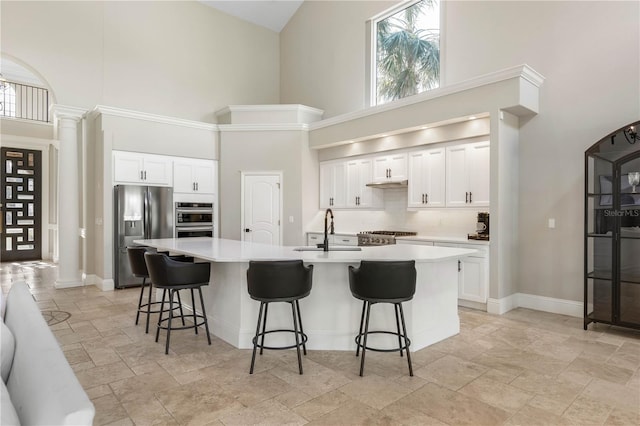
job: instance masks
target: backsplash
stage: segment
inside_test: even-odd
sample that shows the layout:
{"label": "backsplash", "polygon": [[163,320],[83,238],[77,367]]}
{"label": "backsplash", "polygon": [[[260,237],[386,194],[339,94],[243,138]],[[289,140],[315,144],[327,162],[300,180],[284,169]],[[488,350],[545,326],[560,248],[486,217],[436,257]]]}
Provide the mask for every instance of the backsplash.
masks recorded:
{"label": "backsplash", "polygon": [[[464,236],[475,231],[478,211],[489,211],[488,207],[476,209],[454,208],[429,209],[417,211],[407,211],[408,194],[406,189],[388,189],[383,191],[384,197],[384,210],[371,211],[363,210],[334,210],[335,233],[341,232],[350,233],[371,230],[414,231],[421,235],[440,236]],[[308,226],[307,231],[323,231],[324,211],[320,211]]]}

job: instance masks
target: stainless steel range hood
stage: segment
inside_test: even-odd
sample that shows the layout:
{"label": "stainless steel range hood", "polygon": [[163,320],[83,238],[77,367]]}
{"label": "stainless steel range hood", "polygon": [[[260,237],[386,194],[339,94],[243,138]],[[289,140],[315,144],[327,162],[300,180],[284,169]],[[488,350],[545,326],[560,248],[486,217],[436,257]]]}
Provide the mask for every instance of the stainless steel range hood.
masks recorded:
{"label": "stainless steel range hood", "polygon": [[400,181],[386,181],[374,182],[366,184],[367,188],[368,187],[383,189],[389,189],[408,188],[408,180],[402,180]]}

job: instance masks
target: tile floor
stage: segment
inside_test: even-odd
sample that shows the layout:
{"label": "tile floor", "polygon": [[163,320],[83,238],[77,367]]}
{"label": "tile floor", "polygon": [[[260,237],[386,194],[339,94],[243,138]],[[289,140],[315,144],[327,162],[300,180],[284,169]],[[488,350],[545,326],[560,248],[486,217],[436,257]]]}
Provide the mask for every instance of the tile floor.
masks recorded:
{"label": "tile floor", "polygon": [[[173,334],[170,355],[164,355],[163,344],[154,342],[153,334],[144,334],[144,325],[133,325],[139,288],[104,292],[94,287],[54,290],[55,266],[45,262],[0,263],[0,285],[4,294],[15,280],[26,280],[42,310],[54,312],[52,328],[77,375],[96,407],[95,425],[168,424],[210,425],[281,424],[501,425],[640,425],[640,332],[593,324],[584,332],[581,319],[523,309],[498,316],[460,308],[461,334],[412,354],[415,376],[409,378],[405,361],[396,354],[368,353],[364,379],[358,376],[359,359],[351,352],[310,351],[303,361],[306,374],[299,376],[294,351],[267,351],[257,361],[255,374],[248,375],[251,351],[236,349],[215,337],[209,347],[204,338],[187,331]],[[72,314],[67,319],[55,310]]]}

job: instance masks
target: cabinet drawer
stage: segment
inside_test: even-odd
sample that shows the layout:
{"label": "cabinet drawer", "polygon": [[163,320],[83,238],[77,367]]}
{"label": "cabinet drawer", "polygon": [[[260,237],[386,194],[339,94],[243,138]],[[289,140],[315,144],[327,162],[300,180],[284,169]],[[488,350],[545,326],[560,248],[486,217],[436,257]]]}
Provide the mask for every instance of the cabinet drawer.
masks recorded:
{"label": "cabinet drawer", "polygon": [[357,236],[332,235],[333,239],[332,237],[333,244],[337,245],[350,246],[357,246],[358,244],[358,240]]}

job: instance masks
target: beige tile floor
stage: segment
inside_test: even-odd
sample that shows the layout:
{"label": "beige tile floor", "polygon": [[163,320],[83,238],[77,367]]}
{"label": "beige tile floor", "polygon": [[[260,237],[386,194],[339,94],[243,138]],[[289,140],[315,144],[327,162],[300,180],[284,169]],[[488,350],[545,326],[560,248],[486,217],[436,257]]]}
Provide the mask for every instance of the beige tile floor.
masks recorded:
{"label": "beige tile floor", "polygon": [[0,263],[0,284],[5,294],[15,280],[26,280],[43,311],[63,311],[72,314],[66,321],[64,313],[52,316],[63,321],[51,326],[79,380],[96,406],[95,425],[187,424],[191,425],[300,424],[350,425],[354,424],[481,425],[640,425],[640,332],[595,324],[583,332],[581,319],[518,308],[500,317],[461,307],[461,334],[413,353],[415,377],[408,377],[405,360],[396,354],[368,353],[364,378],[358,376],[359,359],[352,352],[310,351],[303,361],[306,374],[299,376],[294,351],[267,351],[257,361],[255,374],[248,375],[251,351],[236,349],[215,337],[209,347],[203,336],[184,331],[173,334],[170,355],[164,355],[163,343],[155,343],[153,334],[145,335],[143,325],[133,325],[139,288],[104,292],[92,287],[54,290],[55,266],[45,262]]}

